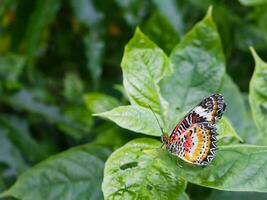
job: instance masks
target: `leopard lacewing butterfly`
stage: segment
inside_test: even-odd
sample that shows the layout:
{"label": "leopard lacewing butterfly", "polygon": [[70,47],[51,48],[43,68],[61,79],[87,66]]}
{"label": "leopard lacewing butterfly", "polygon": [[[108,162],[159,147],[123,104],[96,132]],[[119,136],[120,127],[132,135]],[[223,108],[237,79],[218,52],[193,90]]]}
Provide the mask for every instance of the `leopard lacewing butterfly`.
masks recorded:
{"label": "leopard lacewing butterfly", "polygon": [[175,127],[170,136],[163,134],[161,138],[163,143],[168,151],[173,154],[177,156],[183,160],[189,163],[200,166],[204,166],[209,165],[215,156],[216,151],[217,147],[217,133],[215,125],[217,121],[221,118],[226,107],[226,105],[224,101],[224,97],[220,94],[213,94],[207,97],[202,101],[187,114]]}

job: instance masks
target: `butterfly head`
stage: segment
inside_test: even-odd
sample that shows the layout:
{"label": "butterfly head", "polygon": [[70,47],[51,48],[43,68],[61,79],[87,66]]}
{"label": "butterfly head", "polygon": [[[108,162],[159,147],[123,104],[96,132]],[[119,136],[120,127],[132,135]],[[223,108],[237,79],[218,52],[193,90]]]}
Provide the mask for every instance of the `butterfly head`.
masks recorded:
{"label": "butterfly head", "polygon": [[161,137],[161,140],[163,144],[167,145],[169,141],[169,136],[167,134],[163,134]]}

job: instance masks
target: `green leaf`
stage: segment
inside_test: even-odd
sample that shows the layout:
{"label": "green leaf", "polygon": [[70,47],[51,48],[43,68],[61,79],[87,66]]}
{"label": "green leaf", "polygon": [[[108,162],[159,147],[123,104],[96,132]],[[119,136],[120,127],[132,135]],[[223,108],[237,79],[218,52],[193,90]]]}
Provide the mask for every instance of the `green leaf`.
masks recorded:
{"label": "green leaf", "polygon": [[[223,78],[225,72],[224,57],[219,35],[216,26],[211,17],[211,10],[210,8],[205,18],[194,26],[192,30],[187,33],[181,41],[174,49],[170,56],[170,59],[174,65],[174,71],[172,75],[162,80],[161,85],[161,91],[164,98],[168,100],[170,107],[170,118],[171,118],[169,127],[173,127],[181,117],[184,111],[188,111],[200,101],[204,97],[219,91]],[[176,112],[178,108],[179,112]]]}
{"label": "green leaf", "polygon": [[127,132],[116,125],[114,124],[108,123],[104,123],[100,126],[99,126],[93,130],[95,131],[97,136],[94,141],[95,144],[100,144],[104,146],[108,147],[115,150],[116,149],[122,146],[127,142],[132,139],[134,135],[127,134]]}
{"label": "green leaf", "polygon": [[266,124],[267,118],[267,63],[263,62],[252,47],[251,49],[255,62],[255,67],[253,75],[250,82],[249,91],[249,99],[252,111],[253,117],[254,120],[259,132],[260,132],[262,139],[266,141],[267,131],[267,122]]}
{"label": "green leaf", "polygon": [[185,181],[179,178],[173,168],[176,165],[169,166],[162,162],[160,162],[160,155],[157,154],[157,149],[159,149],[160,145],[158,141],[150,139],[138,139],[128,143],[124,146],[113,153],[106,162],[102,187],[105,199],[176,199],[184,192],[186,185]]}
{"label": "green leaf", "polygon": [[10,97],[8,97],[6,101],[11,105],[17,109],[22,109],[27,111],[33,114],[36,114],[45,118],[49,122],[57,124],[65,133],[70,135],[76,139],[80,139],[84,135],[90,130],[92,124],[92,120],[91,113],[88,112],[85,107],[80,106],[74,107],[70,106],[70,107],[65,106],[65,113],[63,114],[59,107],[52,105],[46,104],[37,100],[33,94],[27,90],[23,89],[14,94]]}
{"label": "green leaf", "polygon": [[46,199],[54,200],[77,199],[95,199],[97,200],[102,199],[101,185],[103,174],[104,162],[110,153],[109,150],[100,146],[86,145],[74,148],[54,156],[44,161],[30,169],[20,176],[14,185],[8,190],[1,194],[2,197],[10,196],[25,200],[48,200]]}
{"label": "green leaf", "polygon": [[12,142],[20,151],[25,158],[31,162],[35,162],[34,163],[43,159],[46,157],[48,153],[42,148],[40,148],[40,145],[36,140],[32,138],[27,121],[24,119],[18,118],[17,116],[13,115],[7,115],[4,114],[0,115],[0,121],[1,125],[8,129],[8,137]]}
{"label": "green leaf", "polygon": [[180,33],[182,33],[184,30],[184,25],[181,13],[177,7],[178,6],[176,1],[174,0],[172,0],[166,1],[156,0],[151,1],[153,2],[159,11],[161,15],[166,17],[168,20],[171,25],[176,28],[174,29]]}
{"label": "green leaf", "polygon": [[142,22],[141,20],[145,17],[147,12],[148,12],[149,3],[145,1],[139,0],[127,0],[125,1],[115,0],[116,4],[121,8],[121,13],[122,11],[125,20],[131,27],[135,27],[136,26]]}
{"label": "green leaf", "polygon": [[178,42],[179,40],[179,35],[172,25],[171,25],[167,19],[158,12],[155,12],[149,19],[146,23],[144,27],[144,33],[152,40],[163,49],[166,53],[170,53],[171,51]]}
{"label": "green leaf", "polygon": [[88,110],[93,113],[98,113],[107,111],[112,109],[120,105],[119,101],[115,98],[111,96],[105,94],[99,93],[89,93],[85,94],[83,99]]}
{"label": "green leaf", "polygon": [[[123,128],[125,128],[138,133],[142,133],[144,134],[156,136],[160,136],[161,134],[159,126],[151,110],[148,109],[140,106],[135,105],[132,105],[128,106],[121,106],[113,109],[113,110],[101,113],[93,114],[96,116],[103,117],[101,118],[106,118],[114,122]],[[159,119],[159,122],[162,126],[162,122],[159,117],[159,116],[156,117]]]}
{"label": "green leaf", "polygon": [[22,72],[23,67],[25,63],[25,59],[23,56],[14,54],[9,54],[11,55],[1,56],[0,59],[0,88],[1,86],[7,89],[16,89],[20,87],[21,85],[18,79],[19,79],[19,77]]}
{"label": "green leaf", "polygon": [[223,87],[221,92],[224,95],[225,101],[227,105],[226,109],[225,114],[231,122],[232,123],[234,127],[241,136],[243,136],[243,134],[245,126],[245,117],[246,113],[245,109],[245,105],[242,94],[241,93],[238,87],[229,75],[225,74],[224,79]]}
{"label": "green leaf", "polygon": [[125,48],[124,55],[122,60],[123,82],[125,89],[129,97],[130,102],[134,105],[138,105],[146,107],[149,105],[153,108],[154,111],[164,116],[167,105],[168,106],[166,101],[161,97],[158,85],[158,83],[163,77],[171,72],[171,68],[169,63],[168,58],[162,50],[148,38],[137,28],[133,38],[130,41]]}
{"label": "green leaf", "polygon": [[7,178],[11,176],[16,176],[26,169],[26,164],[19,150],[19,149],[9,140],[7,132],[9,131],[1,126],[0,127],[0,164],[6,166],[6,169],[2,171],[1,169],[1,171],[2,177],[6,177]]}
{"label": "green leaf", "polygon": [[73,10],[74,16],[75,14],[75,19],[84,26],[93,28],[95,25],[101,22],[103,18],[103,14],[98,11],[95,7],[92,0],[70,0],[70,4]]}
{"label": "green leaf", "polygon": [[71,102],[81,102],[81,99],[78,97],[81,97],[84,89],[84,87],[83,83],[81,79],[77,74],[73,73],[67,73],[64,79],[64,89],[63,93],[66,99]]}
{"label": "green leaf", "polygon": [[61,115],[58,107],[52,105],[48,105],[43,103],[36,100],[31,92],[27,90],[23,89],[15,93],[11,96],[7,98],[7,102],[13,106],[14,107],[19,109],[23,109],[40,115],[53,122],[58,122],[62,121],[62,115]]}
{"label": "green leaf", "polygon": [[249,100],[248,95],[243,95],[243,100],[245,103],[245,107],[246,111],[245,116],[245,127],[244,131],[241,136],[245,141],[246,143],[253,144],[259,144],[261,135],[258,130],[255,123],[254,122],[252,114],[251,107],[249,103]]}
{"label": "green leaf", "polygon": [[[113,153],[107,161],[104,173],[104,179],[102,187],[105,197],[113,196],[117,194],[134,195],[136,191],[143,192],[142,188],[134,186],[140,186],[139,184],[135,184],[132,180],[140,180],[141,175],[136,175],[137,170],[145,168],[149,171],[150,167],[154,167],[153,163],[156,162],[158,170],[168,170],[168,177],[172,179],[172,174],[179,179],[183,179],[187,181],[201,186],[213,188],[221,190],[232,191],[244,191],[267,192],[267,187],[266,176],[267,170],[266,165],[267,159],[266,155],[267,151],[267,146],[242,145],[220,146],[216,153],[216,157],[209,166],[203,167],[193,166],[179,159],[179,167],[176,162],[177,156],[172,156],[167,150],[159,148],[161,144],[160,141],[152,139],[137,139],[128,143],[123,147]],[[164,173],[150,175],[149,178],[153,178],[153,181],[147,182],[146,179],[141,179],[145,188],[148,183],[153,185],[152,189],[155,187],[158,192],[162,192],[166,195],[170,195],[174,189],[179,189],[176,187],[170,187],[165,191],[163,188],[167,185],[173,182],[162,177],[167,172],[162,172]],[[146,164],[147,157],[142,157],[147,154],[152,155],[155,160],[148,168]]]}
{"label": "green leaf", "polygon": [[76,139],[80,139],[85,136],[89,133],[92,127],[93,123],[93,118],[91,114],[86,108],[84,105],[77,105],[73,106],[66,106],[64,110],[64,116],[66,116],[69,121],[63,121],[59,124],[59,128],[69,135]]}
{"label": "green leaf", "polygon": [[218,139],[221,139],[227,137],[231,137],[235,138],[240,141],[243,142],[242,138],[237,134],[229,120],[225,117],[223,117],[223,118],[219,120],[219,127],[218,134],[219,132]]}
{"label": "green leaf", "polygon": [[29,70],[29,74],[32,75],[32,71],[31,71],[35,61],[35,57],[40,53],[41,47],[40,49],[41,40],[45,35],[44,36],[44,31],[53,20],[55,17],[57,12],[60,7],[61,3],[61,0],[38,0],[36,3],[36,7],[30,18],[30,20],[27,29],[26,41],[27,47],[27,57],[28,63],[30,67]]}
{"label": "green leaf", "polygon": [[96,88],[97,88],[99,83],[100,77],[102,73],[102,64],[104,49],[104,44],[105,46],[104,40],[101,36],[101,35],[100,31],[92,30],[84,36],[84,39],[85,51],[87,62],[87,68],[89,69],[92,80],[94,84],[92,85]]}
{"label": "green leaf", "polygon": [[267,0],[239,0],[240,3],[246,6],[255,6],[265,4],[267,3]]}

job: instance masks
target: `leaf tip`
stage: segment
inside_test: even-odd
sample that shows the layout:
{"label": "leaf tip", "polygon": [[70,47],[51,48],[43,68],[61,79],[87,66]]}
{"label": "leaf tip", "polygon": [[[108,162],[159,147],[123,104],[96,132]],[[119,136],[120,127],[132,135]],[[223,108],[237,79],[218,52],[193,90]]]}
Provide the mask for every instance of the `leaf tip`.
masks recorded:
{"label": "leaf tip", "polygon": [[253,57],[256,64],[257,65],[259,63],[264,62],[259,56],[256,51],[251,45],[249,48]]}
{"label": "leaf tip", "polygon": [[206,16],[207,17],[213,18],[212,17],[213,6],[211,4],[208,8],[208,10]]}

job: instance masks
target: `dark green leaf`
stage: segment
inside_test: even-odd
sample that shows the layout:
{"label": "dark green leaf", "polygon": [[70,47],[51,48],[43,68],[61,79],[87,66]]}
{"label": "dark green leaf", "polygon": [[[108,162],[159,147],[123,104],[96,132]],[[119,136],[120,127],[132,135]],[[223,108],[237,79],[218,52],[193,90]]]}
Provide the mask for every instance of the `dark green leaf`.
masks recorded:
{"label": "dark green leaf", "polygon": [[246,6],[254,6],[258,5],[265,4],[267,3],[267,0],[239,0],[240,3]]}
{"label": "dark green leaf", "polygon": [[179,35],[172,25],[171,25],[167,19],[158,12],[155,12],[149,19],[146,23],[144,27],[144,33],[167,53],[169,54],[176,44],[178,43],[179,39]]}
{"label": "dark green leaf", "polygon": [[259,144],[261,135],[258,130],[255,123],[254,122],[251,109],[249,102],[249,100],[248,95],[243,95],[243,99],[245,103],[246,112],[245,115],[245,127],[243,133],[240,134],[242,134],[242,138],[244,139],[246,143],[253,144]]}
{"label": "dark green leaf", "polygon": [[8,129],[8,137],[12,142],[20,151],[23,155],[28,160],[32,162],[36,162],[41,160],[47,157],[47,152],[42,148],[40,148],[40,144],[34,139],[31,136],[29,128],[26,120],[18,118],[18,117],[11,115],[3,115],[3,113],[0,117],[0,122],[2,126],[6,127],[7,131]]}
{"label": "dark green leaf", "polygon": [[67,118],[67,120],[66,121],[62,121],[59,125],[59,128],[69,135],[76,139],[80,139],[89,133],[92,127],[93,123],[93,119],[91,114],[86,108],[84,105],[74,105],[76,106],[71,106],[65,107],[64,114]]}
{"label": "dark green leaf", "polygon": [[250,192],[239,192],[221,191],[216,190],[212,192],[210,196],[207,200],[224,200],[228,199],[241,200],[262,200],[267,198],[267,194],[266,193]]}
{"label": "dark green leaf", "polygon": [[83,92],[84,86],[82,81],[78,75],[73,73],[69,73],[65,76],[64,83],[64,89],[63,93],[66,99],[71,102],[81,102],[81,97]]}
{"label": "dark green leaf", "polygon": [[16,176],[26,169],[26,164],[19,150],[9,139],[7,136],[8,136],[8,130],[0,126],[0,164],[4,164],[7,168],[2,172],[2,176],[6,178],[10,176]]}
{"label": "dark green leaf", "polygon": [[245,104],[243,100],[243,97],[238,87],[234,82],[229,75],[226,74],[224,78],[222,93],[224,95],[226,104],[227,105],[226,109],[225,114],[229,119],[232,123],[234,127],[241,136],[242,136],[245,126]]}
{"label": "dark green leaf", "polygon": [[77,21],[83,25],[92,28],[101,21],[102,21],[103,17],[103,14],[96,10],[92,0],[70,0],[70,3],[72,7],[73,11]]}
{"label": "dark green leaf", "polygon": [[130,26],[134,27],[141,23],[142,18],[144,18],[147,11],[148,6],[149,6],[148,2],[140,0],[126,0],[122,1],[118,0],[114,0],[121,9],[124,16],[125,20]]}
{"label": "dark green leaf", "polygon": [[251,79],[250,84],[249,99],[252,111],[253,117],[254,120],[259,132],[261,133],[261,137],[266,141],[267,131],[267,122],[266,124],[267,118],[267,63],[261,60],[259,56],[258,56],[253,48],[251,48],[252,53],[255,61],[255,67],[253,75]]}
{"label": "dark green leaf", "polygon": [[25,110],[29,111],[33,113],[39,114],[45,117],[45,118],[54,122],[57,122],[62,121],[62,115],[61,115],[58,107],[51,105],[47,105],[36,100],[34,98],[33,94],[27,90],[24,90],[24,89],[17,92],[7,99],[8,103],[9,103],[16,108]]}
{"label": "dark green leaf", "polygon": [[[120,126],[122,127],[138,133],[143,133],[148,135],[159,136],[161,135],[160,129],[154,116],[153,115],[152,111],[146,108],[139,106],[135,105],[131,105],[129,106],[120,106],[110,111],[95,114],[95,116],[106,118],[114,122]],[[160,119],[158,115],[157,117],[161,125],[162,125],[162,121]]]}
{"label": "dark green leaf", "polygon": [[79,200],[94,199],[98,200],[102,198],[101,185],[103,174],[104,162],[109,154],[109,150],[100,146],[86,145],[74,148],[54,156],[44,161],[30,169],[20,176],[14,185],[8,190],[1,194],[3,196],[10,196],[25,200],[52,200],[81,199]]}
{"label": "dark green leaf", "polygon": [[[26,44],[27,46],[27,57],[29,66],[32,67],[34,64],[34,58],[40,54],[41,39],[46,35],[44,35],[44,31],[48,26],[54,19],[58,10],[59,9],[61,4],[61,0],[38,0],[36,4],[36,7],[30,18],[29,24],[27,28]],[[33,72],[29,70],[29,74]],[[33,69],[31,68],[28,69],[31,70]]]}
{"label": "dark green leaf", "polygon": [[124,146],[113,153],[109,158],[105,165],[104,176],[102,187],[105,199],[173,199],[177,200],[180,194],[182,194],[185,189],[186,184],[184,180],[180,179],[173,168],[176,165],[169,166],[162,162],[160,162],[160,156],[156,149],[159,149],[160,145],[158,141],[149,139],[138,139],[128,143]]}
{"label": "dark green leaf", "polygon": [[153,0],[154,5],[155,4],[161,15],[165,16],[172,25],[174,28],[175,26],[176,31],[179,31],[180,34],[183,33],[183,28],[184,30],[183,23],[183,22],[181,14],[177,8],[178,5],[177,4],[175,0],[163,1],[157,0]]}
{"label": "dark green leaf", "polygon": [[89,93],[84,95],[84,101],[88,110],[93,113],[98,113],[107,111],[112,109],[120,105],[119,101],[113,97],[111,96],[100,93]]}
{"label": "dark green leaf", "polygon": [[87,66],[90,72],[95,88],[97,88],[99,83],[99,79],[101,75],[102,71],[102,58],[104,50],[104,46],[105,44],[103,38],[101,38],[101,33],[98,31],[93,30],[84,36],[84,43],[86,51],[85,50],[87,61]]}
{"label": "dark green leaf", "polygon": [[0,88],[1,86],[8,89],[16,89],[21,86],[21,85],[18,79],[20,75],[22,72],[23,66],[25,62],[25,58],[23,57],[24,56],[11,54],[12,55],[1,56],[0,59]]}
{"label": "dark green leaf", "polygon": [[172,75],[162,80],[161,85],[161,91],[164,98],[168,100],[170,107],[170,116],[171,118],[169,127],[173,127],[179,120],[184,112],[187,112],[201,100],[206,96],[219,91],[225,71],[224,61],[224,57],[219,35],[216,26],[213,21],[210,8],[205,18],[194,26],[192,30],[188,32],[178,45],[174,49],[170,56],[170,59],[174,65],[174,71]]}

